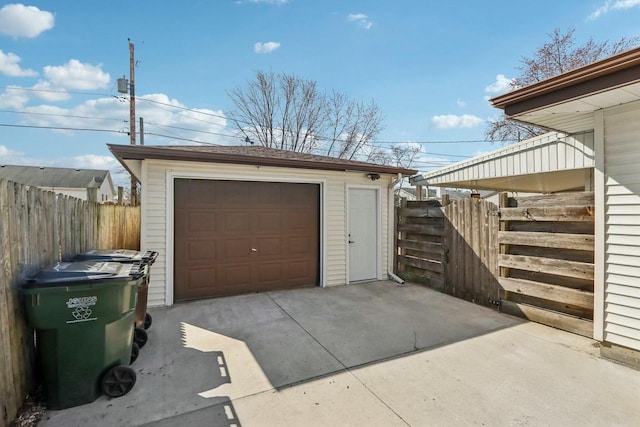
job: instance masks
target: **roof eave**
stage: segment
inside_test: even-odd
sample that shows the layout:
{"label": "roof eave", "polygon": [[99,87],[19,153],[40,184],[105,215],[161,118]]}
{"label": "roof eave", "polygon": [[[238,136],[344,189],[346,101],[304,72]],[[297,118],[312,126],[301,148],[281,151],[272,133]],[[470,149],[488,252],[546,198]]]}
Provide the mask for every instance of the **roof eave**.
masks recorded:
{"label": "roof eave", "polygon": [[222,153],[209,153],[180,151],[159,147],[132,146],[126,145],[107,144],[109,149],[128,171],[129,169],[125,164],[124,160],[144,160],[149,159],[217,163],[242,164],[249,164],[263,166],[283,167],[341,171],[355,171],[396,174],[408,176],[418,174],[417,170],[370,164],[346,164],[338,162],[311,162],[306,160],[273,158],[257,156],[241,155]]}
{"label": "roof eave", "polygon": [[[636,71],[640,66],[640,47],[625,51],[602,60],[570,71],[490,99],[491,104],[495,107],[505,110],[508,106],[524,102],[557,91],[591,81],[602,79],[606,80],[605,77],[628,70],[627,75],[623,76],[629,81],[640,80]],[[619,85],[623,82],[617,82]]]}

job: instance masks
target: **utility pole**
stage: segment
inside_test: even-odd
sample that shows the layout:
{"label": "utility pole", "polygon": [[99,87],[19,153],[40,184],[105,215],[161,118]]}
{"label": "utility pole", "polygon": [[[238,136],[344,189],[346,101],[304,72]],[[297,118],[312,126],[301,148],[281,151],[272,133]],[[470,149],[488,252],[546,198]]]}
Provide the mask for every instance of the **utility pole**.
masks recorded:
{"label": "utility pole", "polygon": [[[130,132],[130,145],[136,145],[135,120],[135,80],[134,82],[135,67],[134,44],[128,39],[129,43],[130,65],[130,79],[129,84],[130,106],[130,118],[129,122]],[[132,206],[136,206],[138,204],[137,195],[137,181],[133,173],[131,176],[131,187],[130,202]]]}

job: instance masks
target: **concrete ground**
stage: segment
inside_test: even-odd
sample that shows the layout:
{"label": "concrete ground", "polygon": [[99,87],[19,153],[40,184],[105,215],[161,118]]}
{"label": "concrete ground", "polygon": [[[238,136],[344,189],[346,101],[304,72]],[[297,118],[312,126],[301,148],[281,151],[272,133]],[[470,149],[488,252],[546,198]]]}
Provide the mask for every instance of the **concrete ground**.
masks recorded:
{"label": "concrete ground", "polygon": [[586,338],[530,323],[415,285],[400,286],[390,282],[377,282],[323,289],[313,288],[204,300],[149,311],[154,316],[148,343],[133,366],[137,372],[137,383],[130,393],[116,400],[103,397],[90,404],[61,411],[48,411],[39,426],[406,426],[471,425],[516,426],[558,425],[567,426],[638,425],[640,418],[640,372],[599,358],[597,344]]}

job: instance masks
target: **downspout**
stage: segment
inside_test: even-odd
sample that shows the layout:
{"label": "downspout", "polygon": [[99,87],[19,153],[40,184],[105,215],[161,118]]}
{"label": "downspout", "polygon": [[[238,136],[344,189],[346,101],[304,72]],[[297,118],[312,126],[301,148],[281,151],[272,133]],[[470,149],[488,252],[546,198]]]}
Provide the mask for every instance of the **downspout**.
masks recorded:
{"label": "downspout", "polygon": [[[392,179],[389,185],[389,224],[389,236],[395,236],[395,225],[394,217],[395,219],[394,192],[394,188],[402,179],[402,174],[398,173],[394,179]],[[404,284],[406,282],[393,272],[394,268],[393,262],[394,258],[393,254],[396,249],[394,244],[395,240],[394,238],[389,238],[389,244],[388,269],[388,275],[390,279],[400,284]]]}

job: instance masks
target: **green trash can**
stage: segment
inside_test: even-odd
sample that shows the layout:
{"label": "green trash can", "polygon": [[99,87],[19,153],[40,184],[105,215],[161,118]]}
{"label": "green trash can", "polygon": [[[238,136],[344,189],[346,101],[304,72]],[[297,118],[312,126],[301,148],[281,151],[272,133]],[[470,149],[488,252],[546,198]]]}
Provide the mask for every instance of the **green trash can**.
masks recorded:
{"label": "green trash can", "polygon": [[[154,251],[140,251],[124,249],[93,249],[86,252],[77,254],[72,259],[72,261],[109,261],[125,263],[140,262],[149,266],[149,270],[158,257],[158,252]],[[135,314],[136,327],[148,330],[152,323],[152,317],[147,311],[148,291],[148,287],[150,280],[150,274],[147,274],[145,281],[138,286],[138,295]],[[142,348],[146,342],[146,334],[141,331],[137,331],[139,337],[137,344]]]}
{"label": "green trash can", "polygon": [[29,324],[36,330],[36,347],[44,380],[45,398],[50,409],[63,409],[92,402],[103,393],[113,397],[122,396],[132,389],[136,380],[135,370],[127,366],[131,360],[133,341],[134,310],[136,303],[137,287],[144,279],[147,267],[140,264],[126,264],[107,262],[72,262],[60,263],[55,266],[41,271],[27,280],[21,288]]}

